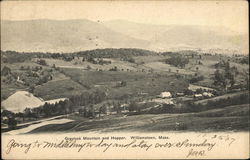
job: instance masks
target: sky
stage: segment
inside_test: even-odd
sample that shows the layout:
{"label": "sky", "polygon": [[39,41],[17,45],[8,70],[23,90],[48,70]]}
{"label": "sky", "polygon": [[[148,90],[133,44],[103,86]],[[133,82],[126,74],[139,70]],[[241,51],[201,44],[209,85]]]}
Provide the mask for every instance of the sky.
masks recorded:
{"label": "sky", "polygon": [[184,25],[198,25],[219,26],[223,26],[228,28],[235,32],[247,34],[248,32],[248,5],[247,1],[174,1],[101,1],[30,1],[1,1],[1,19],[8,20],[19,20],[42,19],[54,19],[58,20],[77,19],[87,19],[95,21],[125,20],[142,23],[153,24],[160,24],[167,25],[171,24]]}

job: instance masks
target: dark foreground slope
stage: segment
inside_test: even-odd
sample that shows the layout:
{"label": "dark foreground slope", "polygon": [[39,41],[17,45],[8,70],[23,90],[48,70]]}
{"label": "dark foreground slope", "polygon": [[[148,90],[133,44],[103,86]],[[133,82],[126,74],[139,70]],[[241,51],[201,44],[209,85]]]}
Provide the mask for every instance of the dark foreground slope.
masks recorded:
{"label": "dark foreground slope", "polygon": [[74,132],[78,131],[87,132],[93,131],[104,132],[111,132],[118,131],[129,132],[133,131],[140,132],[148,132],[171,131],[204,131],[208,132],[213,131],[245,131],[249,130],[249,104],[245,104],[241,105],[236,105],[223,108],[219,109],[215,109],[207,111],[196,113],[172,114],[152,114],[129,116],[125,117],[123,116],[100,120],[92,120],[84,119],[73,117],[71,117],[78,120],[63,124],[56,124],[43,126],[32,131],[31,133],[58,132]]}

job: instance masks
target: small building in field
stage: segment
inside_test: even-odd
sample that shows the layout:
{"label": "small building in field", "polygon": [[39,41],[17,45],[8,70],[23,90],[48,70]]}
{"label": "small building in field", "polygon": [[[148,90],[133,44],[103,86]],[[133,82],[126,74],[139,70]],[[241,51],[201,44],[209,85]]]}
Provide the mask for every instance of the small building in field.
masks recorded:
{"label": "small building in field", "polygon": [[205,97],[209,98],[214,96],[212,93],[208,92],[204,92],[202,95]]}
{"label": "small building in field", "polygon": [[196,94],[195,93],[194,98],[199,99],[200,99],[204,96],[201,94]]}
{"label": "small building in field", "polygon": [[170,92],[163,92],[158,96],[161,98],[171,98],[172,96]]}
{"label": "small building in field", "polygon": [[177,95],[175,96],[181,97],[179,96],[184,96],[184,93],[180,92],[175,94]]}

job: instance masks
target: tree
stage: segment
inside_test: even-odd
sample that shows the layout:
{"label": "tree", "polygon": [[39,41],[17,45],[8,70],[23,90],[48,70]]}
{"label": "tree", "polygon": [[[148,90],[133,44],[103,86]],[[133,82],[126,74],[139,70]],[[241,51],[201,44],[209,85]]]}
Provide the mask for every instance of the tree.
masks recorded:
{"label": "tree", "polygon": [[244,56],[241,60],[240,58],[240,63],[245,64],[249,64],[249,56]]}
{"label": "tree", "polygon": [[25,70],[23,65],[22,67],[21,65],[20,70]]}
{"label": "tree", "polygon": [[4,109],[1,114],[2,117],[6,116],[7,117],[15,116],[14,115],[14,113],[10,111]]}
{"label": "tree", "polygon": [[104,105],[100,107],[99,110],[100,113],[105,114],[107,113],[107,107]]}
{"label": "tree", "polygon": [[24,116],[30,118],[34,117],[30,108],[25,108],[24,112]]}
{"label": "tree", "polygon": [[15,117],[19,117],[23,119],[24,122],[24,113],[20,112],[19,112],[15,114]]}
{"label": "tree", "polygon": [[199,69],[199,67],[196,67],[196,71],[200,70]]}
{"label": "tree", "polygon": [[43,59],[41,59],[37,61],[38,64],[46,66],[47,64],[45,60]]}
{"label": "tree", "polygon": [[29,88],[29,92],[33,93],[35,88],[34,84],[33,86],[32,84]]}
{"label": "tree", "polygon": [[11,129],[15,129],[16,125],[17,125],[17,121],[16,121],[14,116],[10,116],[12,117],[9,117],[8,122],[8,127]]}
{"label": "tree", "polygon": [[95,115],[94,114],[94,109],[93,105],[90,105],[88,113],[88,117],[92,117],[92,119]]}
{"label": "tree", "polygon": [[126,86],[127,82],[126,84],[126,81],[121,81],[121,86],[123,86],[121,87]]}
{"label": "tree", "polygon": [[225,79],[222,73],[219,73],[221,72],[217,69],[214,74],[214,85],[223,85],[223,84],[225,81]]}
{"label": "tree", "polygon": [[219,67],[219,66],[223,68],[224,69],[221,73],[218,69],[215,71],[214,78],[214,84],[216,85],[220,85],[224,88],[227,89],[227,87],[229,84],[231,88],[235,83],[235,77],[238,73],[238,71],[236,67],[235,66],[231,67],[230,68],[230,64],[229,61],[225,62],[226,61],[222,61],[218,63],[217,67]]}
{"label": "tree", "polygon": [[11,74],[11,69],[8,67],[4,66],[1,72],[1,75],[6,76],[10,74]]}
{"label": "tree", "polygon": [[243,72],[245,78],[246,84],[246,89],[250,90],[249,89],[249,71],[248,73],[245,69]]}
{"label": "tree", "polygon": [[178,55],[176,56],[171,56],[171,58],[170,58],[165,61],[165,63],[172,65],[176,67],[179,67],[184,68],[186,64],[190,63],[189,62],[189,59],[185,57]]}
{"label": "tree", "polygon": [[45,102],[45,104],[43,106],[43,112],[44,112],[46,117],[49,117],[51,114],[51,108],[49,103]]}
{"label": "tree", "polygon": [[233,74],[231,74],[231,76],[229,77],[231,88],[235,83],[235,78]]}
{"label": "tree", "polygon": [[133,101],[133,102],[130,103],[128,107],[128,109],[130,112],[135,111],[139,108],[138,107],[137,103]]}
{"label": "tree", "polygon": [[87,69],[88,70],[92,69],[91,68],[88,64]]}
{"label": "tree", "polygon": [[88,112],[85,106],[83,109],[83,116],[86,117],[88,116]]}

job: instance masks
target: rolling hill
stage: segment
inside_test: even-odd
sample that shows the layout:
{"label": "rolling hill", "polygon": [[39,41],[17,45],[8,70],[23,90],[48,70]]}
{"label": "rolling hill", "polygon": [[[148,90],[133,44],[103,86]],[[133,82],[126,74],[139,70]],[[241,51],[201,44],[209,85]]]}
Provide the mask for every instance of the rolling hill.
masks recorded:
{"label": "rolling hill", "polygon": [[105,26],[117,32],[121,32],[126,35],[130,35],[135,38],[149,41],[150,43],[149,49],[156,50],[164,50],[169,49],[173,50],[178,49],[216,49],[229,50],[237,50],[243,52],[248,52],[248,39],[247,35],[243,35],[233,31],[225,27],[210,26],[192,25],[161,25],[143,24],[121,20],[114,20],[110,21],[104,23]]}
{"label": "rolling hill", "polygon": [[29,51],[56,52],[71,52],[99,48],[137,48],[145,48],[148,44],[148,42],[143,40],[139,40],[122,34],[114,31],[98,23],[87,20],[69,20],[65,21],[47,20],[28,20],[26,21],[1,21],[1,45],[2,50]]}

